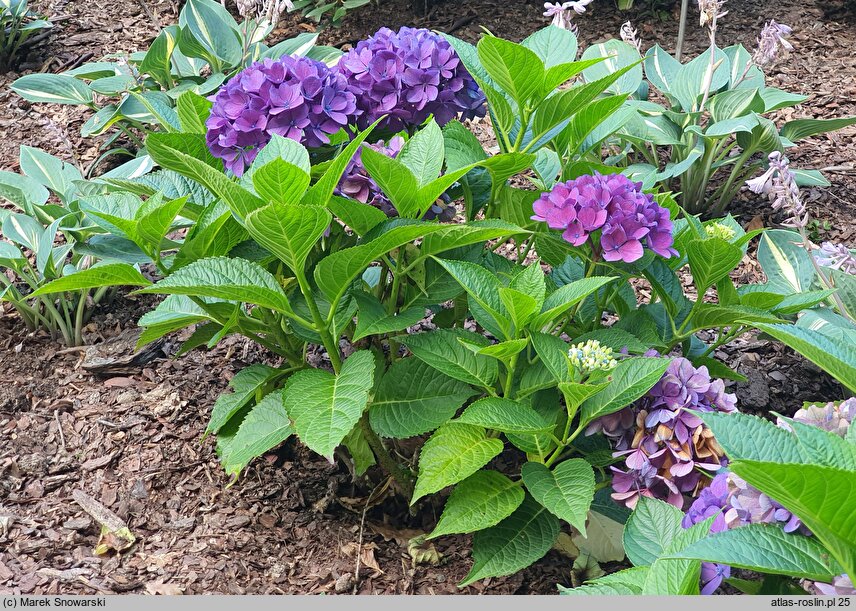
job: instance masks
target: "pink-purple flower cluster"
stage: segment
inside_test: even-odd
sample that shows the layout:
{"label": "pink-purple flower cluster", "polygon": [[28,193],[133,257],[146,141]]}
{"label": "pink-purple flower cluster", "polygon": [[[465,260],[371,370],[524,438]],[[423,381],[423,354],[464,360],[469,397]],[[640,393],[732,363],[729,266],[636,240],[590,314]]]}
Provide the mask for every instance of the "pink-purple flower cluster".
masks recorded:
{"label": "pink-purple flower cluster", "polygon": [[274,134],[296,140],[310,147],[317,147],[329,142],[329,136],[351,123],[356,112],[355,95],[349,91],[346,79],[323,63],[306,57],[284,56],[278,59],[265,59],[246,68],[226,83],[214,97],[212,111],[206,122],[206,142],[213,155],[224,160],[226,168],[240,176]]}
{"label": "pink-purple flower cluster", "polygon": [[616,456],[624,456],[625,470],[613,467],[613,499],[632,508],[641,496],[660,498],[682,509],[685,494],[693,494],[702,483],[700,469],[715,472],[726,464],[723,451],[701,419],[688,410],[730,413],[736,411],[736,396],[725,392],[723,380],[712,380],[706,367],[695,368],[686,358],[675,358],[655,386],[641,399],[631,406],[595,421],[587,430],[587,435],[602,431],[613,443]]}
{"label": "pink-purple flower cluster", "polygon": [[642,258],[645,247],[659,255],[667,258],[677,253],[673,247],[672,224],[668,210],[658,205],[650,194],[642,193],[642,183],[635,183],[622,174],[602,175],[596,172],[592,175],[585,175],[573,180],[555,185],[551,191],[543,194],[533,205],[533,220],[544,222],[551,228],[563,230],[562,237],[575,246],[582,246],[596,232],[600,232],[599,240],[592,239],[590,247],[606,261],[623,261],[629,263]]}
{"label": "pink-purple flower cluster", "polygon": [[397,33],[383,27],[368,39],[360,42],[340,59],[337,69],[347,80],[350,92],[355,95],[359,115],[356,123],[362,130],[384,115],[389,116],[380,126],[394,132],[419,127],[431,114],[441,127],[454,117],[470,118],[485,115],[485,96],[463,65],[452,47],[444,38],[425,29],[402,27]]}

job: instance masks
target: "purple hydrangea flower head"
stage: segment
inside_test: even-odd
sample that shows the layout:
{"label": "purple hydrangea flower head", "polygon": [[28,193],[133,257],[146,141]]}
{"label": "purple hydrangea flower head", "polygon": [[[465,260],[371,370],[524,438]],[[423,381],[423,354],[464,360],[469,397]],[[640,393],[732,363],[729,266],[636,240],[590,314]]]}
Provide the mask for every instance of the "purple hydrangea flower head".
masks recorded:
{"label": "purple hydrangea flower head", "polygon": [[[602,175],[596,172],[564,183],[559,183],[534,202],[532,219],[546,223],[550,228],[563,230],[562,238],[576,247],[589,242],[605,261],[622,261],[630,263],[641,258],[646,248],[661,256],[668,258],[677,253],[673,247],[672,224],[668,210],[659,206],[650,194],[642,193],[641,183],[635,183],[622,174]],[[599,231],[599,241],[591,236]]]}
{"label": "purple hydrangea flower head", "polygon": [[789,533],[799,531],[805,534],[810,533],[802,524],[799,518],[770,497],[751,486],[744,480],[733,473],[728,473],[729,507],[726,511],[725,519],[730,528],[747,524],[768,523],[782,525],[784,531]]}
{"label": "purple hydrangea flower head", "polygon": [[[849,398],[839,403],[831,402],[824,405],[812,405],[798,410],[793,416],[793,420],[833,433],[843,438],[847,435],[849,428],[856,419],[856,398]],[[779,422],[779,426],[783,426],[783,422]]]}
{"label": "purple hydrangea flower head", "polygon": [[432,114],[440,126],[458,116],[464,119],[485,115],[485,97],[449,43],[442,37],[427,30],[402,27],[397,33],[385,27],[366,40],[360,42],[340,59],[336,69],[347,81],[349,91],[355,96],[359,115],[356,123],[362,130],[384,115],[389,115],[381,124],[382,128],[396,132],[418,127]]}
{"label": "purple hydrangea flower head", "polygon": [[329,142],[329,136],[352,123],[357,112],[354,94],[348,90],[345,78],[321,62],[305,57],[284,56],[276,60],[268,58],[251,65],[227,82],[213,98],[213,107],[207,122],[206,144],[213,155],[224,160],[227,169],[240,176],[274,134],[296,140],[310,147],[317,147]]}
{"label": "purple hydrangea flower head", "polygon": [[[702,420],[690,411],[730,413],[736,411],[736,397],[732,394],[726,393],[723,380],[712,380],[706,367],[695,368],[687,359],[678,358],[673,360],[657,384],[641,399],[631,406],[592,423],[587,430],[587,434],[602,432],[611,440],[616,456],[623,456],[626,469],[625,478],[641,477],[641,472],[653,469],[656,474],[670,483],[666,492],[662,487],[653,489],[665,495],[656,497],[665,500],[672,496],[672,487],[680,494],[695,494],[704,485],[700,469],[713,473],[719,471],[726,463],[724,452]],[[619,493],[618,485],[613,478],[613,488]]]}
{"label": "purple hydrangea flower head", "polygon": [[686,513],[682,523],[683,528],[688,528],[711,517],[716,516],[711,527],[711,533],[716,533],[727,530],[728,526],[723,512],[728,505],[729,488],[727,472],[721,472],[712,479],[709,486],[703,488]]}
{"label": "purple hydrangea flower head", "polygon": [[830,596],[856,596],[856,588],[848,575],[844,574],[834,578],[831,584],[827,584],[822,582],[804,582],[810,592],[816,594]]}

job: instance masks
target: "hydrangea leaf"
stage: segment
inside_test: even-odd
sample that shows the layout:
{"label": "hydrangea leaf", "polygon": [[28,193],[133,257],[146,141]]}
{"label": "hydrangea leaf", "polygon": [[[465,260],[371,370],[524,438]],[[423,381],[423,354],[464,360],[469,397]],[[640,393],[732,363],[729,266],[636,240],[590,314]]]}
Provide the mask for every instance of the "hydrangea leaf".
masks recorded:
{"label": "hydrangea leaf", "polygon": [[[319,207],[279,203],[269,205],[254,211],[245,218],[245,225],[254,239],[273,253],[295,273],[302,273],[307,257],[317,242],[328,228],[332,219],[331,215],[326,209]],[[256,178],[265,173],[263,169],[256,173]]]}
{"label": "hydrangea leaf", "polygon": [[475,392],[470,386],[443,374],[418,358],[406,358],[394,362],[381,380],[375,392],[369,411],[369,419],[373,430],[380,436],[405,439],[431,431],[448,421]]}
{"label": "hydrangea leaf", "polygon": [[615,280],[615,277],[602,277],[594,276],[575,281],[565,285],[552,292],[545,300],[541,312],[532,322],[530,327],[534,329],[542,329],[562,315],[575,305],[607,284]]}
{"label": "hydrangea leaf", "polygon": [[457,380],[484,388],[493,386],[498,376],[498,366],[495,359],[474,353],[458,341],[459,337],[474,338],[476,334],[455,330],[438,330],[428,333],[421,333],[398,338],[415,356],[439,371]]}
{"label": "hydrangea leaf", "polygon": [[511,400],[495,397],[487,397],[474,402],[466,408],[459,418],[454,421],[478,426],[507,433],[524,434],[532,434],[548,432],[554,427],[554,423],[548,421],[530,407]]}
{"label": "hydrangea leaf", "polygon": [[283,404],[282,389],[268,394],[259,403],[254,406],[241,422],[237,432],[225,443],[218,442],[219,457],[226,473],[236,476],[255,458],[274,448],[291,436],[294,432]]}
{"label": "hydrangea leaf", "polygon": [[258,168],[252,175],[252,182],[257,194],[270,203],[285,205],[297,205],[303,197],[310,182],[310,175],[299,167],[287,161],[277,158]]}
{"label": "hydrangea leaf", "polygon": [[567,588],[559,586],[560,594],[565,595],[590,596],[613,595],[637,595],[641,593],[649,568],[650,567],[634,567],[603,576],[584,585],[573,588]]}
{"label": "hydrangea leaf", "polygon": [[257,394],[260,389],[277,374],[278,370],[262,364],[254,364],[240,371],[230,380],[229,385],[234,391],[230,393],[225,392],[220,395],[215,402],[209,423],[206,429],[206,434],[219,431],[239,410],[247,405]]}
{"label": "hydrangea leaf", "polygon": [[132,266],[124,263],[107,263],[94,266],[57,279],[41,287],[29,295],[31,297],[88,289],[111,286],[148,286],[152,283]]}
{"label": "hydrangea leaf", "polygon": [[421,497],[441,490],[447,486],[460,482],[480,469],[503,450],[503,443],[498,439],[486,437],[485,430],[481,427],[454,422],[450,422],[440,427],[423,446],[419,460],[419,474],[411,502],[411,506]]}
{"label": "hydrangea leaf", "polygon": [[494,526],[512,514],[523,502],[525,494],[521,486],[496,471],[483,470],[475,473],[457,485],[446,503],[438,524],[427,538],[431,538],[454,533],[470,533]]}
{"label": "hydrangea leaf", "polygon": [[255,304],[284,313],[292,313],[288,299],[275,277],[258,264],[243,259],[223,257],[212,257],[193,262],[174,272],[151,287],[140,289],[139,293],[170,294],[179,294],[204,297],[209,297]]}
{"label": "hydrangea leaf", "polygon": [[569,523],[586,536],[586,519],[594,496],[595,482],[594,472],[590,464],[580,457],[562,462],[552,470],[540,463],[528,462],[522,467],[522,477],[527,489],[534,498],[555,515]]}
{"label": "hydrangea leaf", "polygon": [[780,526],[769,524],[749,524],[710,535],[692,544],[680,551],[670,554],[669,557],[695,560],[725,564],[733,567],[820,581],[830,581],[842,572],[842,568],[829,557],[829,552],[814,538],[795,533],[785,533]]}
{"label": "hydrangea leaf", "polygon": [[444,145],[443,134],[436,122],[432,119],[406,142],[396,159],[409,169],[420,187],[429,183],[438,177],[442,170],[444,159]]}
{"label": "hydrangea leaf", "polygon": [[560,528],[558,519],[546,509],[530,497],[526,497],[520,506],[508,517],[495,526],[477,532],[473,538],[473,555],[474,563],[470,572],[458,586],[463,587],[486,577],[509,575],[527,567],[541,558],[549,551],[558,536]]}
{"label": "hydrangea leaf", "polygon": [[701,293],[729,274],[739,263],[742,259],[743,253],[739,247],[720,238],[710,238],[701,240],[695,240],[685,245],[694,283]]}
{"label": "hydrangea leaf", "polygon": [[603,390],[586,400],[582,405],[582,411],[580,427],[584,427],[597,418],[613,413],[628,405],[642,396],[656,384],[665,372],[670,362],[669,358],[656,358],[635,357],[627,359],[622,359],[618,364],[609,374],[609,385]]}
{"label": "hydrangea leaf", "polygon": [[286,384],[284,391],[285,406],[301,441],[312,450],[332,460],[333,452],[358,422],[368,403],[369,392],[373,386],[375,363],[372,353],[368,351],[358,351],[346,359],[338,376],[318,369],[302,370],[293,375]]}
{"label": "hydrangea leaf", "polygon": [[641,496],[624,529],[623,540],[625,551],[629,560],[636,566],[650,565],[668,549],[678,533],[682,531],[681,522],[684,516],[681,510],[666,502]]}

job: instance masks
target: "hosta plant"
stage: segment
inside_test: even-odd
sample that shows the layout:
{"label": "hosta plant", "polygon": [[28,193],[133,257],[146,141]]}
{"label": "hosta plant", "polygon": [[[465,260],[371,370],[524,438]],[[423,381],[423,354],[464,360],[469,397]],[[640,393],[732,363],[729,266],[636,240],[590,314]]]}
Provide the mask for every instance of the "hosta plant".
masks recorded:
{"label": "hosta plant", "polygon": [[33,36],[52,28],[51,22],[41,18],[30,9],[27,0],[0,0],[0,71],[6,71],[13,67],[20,58],[18,54],[34,41]]}

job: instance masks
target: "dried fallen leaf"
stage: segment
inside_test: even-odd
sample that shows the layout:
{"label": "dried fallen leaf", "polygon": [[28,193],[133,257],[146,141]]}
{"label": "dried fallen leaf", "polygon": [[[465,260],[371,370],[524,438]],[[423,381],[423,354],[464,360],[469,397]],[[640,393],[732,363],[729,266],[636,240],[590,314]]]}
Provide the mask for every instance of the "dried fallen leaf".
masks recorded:
{"label": "dried fallen leaf", "polygon": [[97,555],[104,554],[111,550],[121,552],[131,547],[136,539],[124,521],[106,507],[87,494],[80,490],[73,490],[72,495],[75,502],[80,506],[101,525],[101,531],[98,543],[93,551]]}
{"label": "dried fallen leaf", "polygon": [[432,542],[426,542],[426,535],[422,535],[415,537],[408,542],[407,550],[415,565],[423,564],[438,565],[443,556],[436,550]]}
{"label": "dried fallen leaf", "polygon": [[145,588],[148,594],[153,595],[166,595],[170,596],[175,595],[182,595],[184,591],[182,587],[175,584],[168,584],[161,581],[153,581],[145,584]]}

